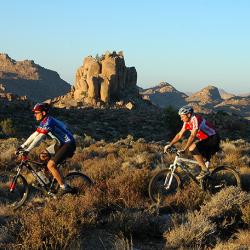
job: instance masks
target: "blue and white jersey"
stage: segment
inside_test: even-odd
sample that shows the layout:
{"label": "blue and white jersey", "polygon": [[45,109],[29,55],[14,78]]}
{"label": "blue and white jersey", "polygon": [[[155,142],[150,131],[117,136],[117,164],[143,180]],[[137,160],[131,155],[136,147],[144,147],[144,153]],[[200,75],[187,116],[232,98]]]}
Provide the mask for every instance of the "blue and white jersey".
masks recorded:
{"label": "blue and white jersey", "polygon": [[54,137],[62,144],[73,142],[75,142],[72,134],[68,129],[64,123],[50,116],[47,116],[42,120],[36,130],[39,134],[49,135],[53,138]]}

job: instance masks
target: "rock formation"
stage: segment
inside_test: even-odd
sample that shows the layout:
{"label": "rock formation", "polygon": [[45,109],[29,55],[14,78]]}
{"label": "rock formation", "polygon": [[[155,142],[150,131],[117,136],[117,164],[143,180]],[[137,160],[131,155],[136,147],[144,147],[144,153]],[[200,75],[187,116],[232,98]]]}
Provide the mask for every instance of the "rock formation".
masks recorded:
{"label": "rock formation", "polygon": [[0,53],[0,83],[6,92],[15,94],[21,96],[27,96],[31,100],[38,102],[61,95],[65,94],[69,91],[71,87],[68,83],[61,79],[57,72],[50,70],[44,68],[39,65],[35,64],[34,61],[28,60],[20,61],[16,61],[12,59],[6,54]]}
{"label": "rock formation", "polygon": [[83,65],[77,70],[75,84],[73,90],[73,95],[75,100],[82,101],[89,103],[99,100],[106,103],[110,101],[119,99],[128,92],[133,93],[137,93],[137,89],[136,85],[137,79],[137,73],[135,67],[126,67],[124,57],[122,52],[117,53],[115,52],[111,53],[107,52],[106,54],[99,58],[94,58],[91,56],[86,57],[83,62]]}

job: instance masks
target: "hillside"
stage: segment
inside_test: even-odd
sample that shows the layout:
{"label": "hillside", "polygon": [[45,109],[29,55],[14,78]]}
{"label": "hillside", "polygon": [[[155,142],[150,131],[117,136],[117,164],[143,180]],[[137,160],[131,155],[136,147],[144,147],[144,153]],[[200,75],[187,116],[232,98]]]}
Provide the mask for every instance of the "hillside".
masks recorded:
{"label": "hillside", "polygon": [[144,100],[149,100],[154,104],[160,107],[165,107],[170,103],[175,107],[179,107],[185,105],[186,103],[185,99],[187,95],[177,90],[171,85],[165,82],[163,82],[158,85],[152,88],[145,89],[140,91],[140,95],[142,95]]}
{"label": "hillside", "polygon": [[14,94],[20,96],[27,96],[31,100],[38,102],[61,95],[62,95],[70,91],[71,86],[65,81],[61,79],[57,72],[44,68],[39,65],[34,63],[32,60],[16,61],[11,58],[6,54],[0,53],[0,84],[2,89],[6,92]]}

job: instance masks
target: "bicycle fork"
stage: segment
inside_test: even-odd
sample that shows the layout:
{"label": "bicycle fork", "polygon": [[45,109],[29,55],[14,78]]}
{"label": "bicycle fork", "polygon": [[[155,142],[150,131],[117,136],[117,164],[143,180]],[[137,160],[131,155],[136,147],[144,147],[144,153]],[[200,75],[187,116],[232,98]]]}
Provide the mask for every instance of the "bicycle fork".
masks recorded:
{"label": "bicycle fork", "polygon": [[18,168],[17,174],[14,176],[12,182],[10,183],[10,187],[9,188],[10,192],[13,192],[16,186],[18,176],[19,176],[21,170],[22,169]]}
{"label": "bicycle fork", "polygon": [[174,172],[176,168],[177,167],[173,164],[171,164],[169,168],[170,170],[171,171],[167,173],[164,183],[164,187],[167,191],[170,187],[172,182]]}

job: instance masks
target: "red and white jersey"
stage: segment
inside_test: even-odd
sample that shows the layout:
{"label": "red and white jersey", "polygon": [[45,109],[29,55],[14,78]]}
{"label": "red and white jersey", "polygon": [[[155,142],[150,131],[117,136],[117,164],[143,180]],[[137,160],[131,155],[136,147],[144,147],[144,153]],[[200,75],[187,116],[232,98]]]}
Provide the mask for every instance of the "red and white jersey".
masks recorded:
{"label": "red and white jersey", "polygon": [[216,132],[212,125],[202,117],[199,115],[196,114],[192,116],[189,122],[184,122],[183,126],[186,130],[190,130],[190,131],[198,129],[198,131],[196,135],[199,140],[203,140],[208,138],[208,137],[216,134]]}

